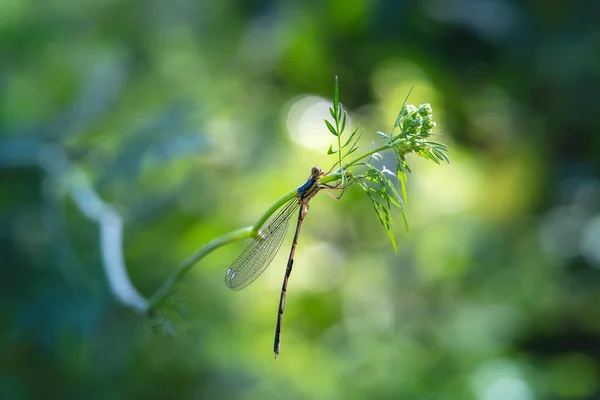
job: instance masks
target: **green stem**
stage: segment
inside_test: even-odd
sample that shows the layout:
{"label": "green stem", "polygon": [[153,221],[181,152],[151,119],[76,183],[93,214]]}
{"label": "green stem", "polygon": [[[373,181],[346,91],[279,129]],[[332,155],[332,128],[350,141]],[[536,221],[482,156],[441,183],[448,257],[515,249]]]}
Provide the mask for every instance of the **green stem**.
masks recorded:
{"label": "green stem", "polygon": [[335,78],[334,95],[335,119],[337,136],[338,148],[338,158],[341,167],[342,159],[341,136],[340,128],[339,123],[344,113],[340,104],[339,103],[339,86],[338,77],[336,74]]}
{"label": "green stem", "polygon": [[227,244],[243,239],[255,236],[255,227],[249,226],[231,232],[215,239],[200,249],[185,261],[175,270],[171,273],[161,286],[150,299],[149,304],[149,308],[150,312],[156,309],[166,298],[169,294],[171,290],[175,285],[190,268],[200,260],[213,251]]}
{"label": "green stem", "polygon": [[384,145],[379,147],[362,154],[346,163],[341,169],[344,170],[350,167],[366,157],[370,156],[375,153],[380,152],[393,147],[393,145],[391,144],[386,144]]}
{"label": "green stem", "polygon": [[258,235],[258,231],[263,224],[267,221],[270,216],[282,206],[288,202],[295,197],[298,190],[294,189],[289,192],[278,199],[260,218],[252,227],[253,231],[256,237]]}
{"label": "green stem", "polygon": [[336,127],[338,134],[337,138],[338,144],[338,157],[340,165],[341,165],[342,161],[342,157],[341,138],[341,133],[339,133],[339,124],[336,120]]}

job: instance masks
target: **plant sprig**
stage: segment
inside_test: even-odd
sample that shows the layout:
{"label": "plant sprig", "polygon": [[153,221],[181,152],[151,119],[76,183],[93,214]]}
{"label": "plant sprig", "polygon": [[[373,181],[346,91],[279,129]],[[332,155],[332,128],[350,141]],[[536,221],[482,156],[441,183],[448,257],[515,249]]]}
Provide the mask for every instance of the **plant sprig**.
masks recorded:
{"label": "plant sprig", "polygon": [[[376,132],[386,141],[382,146],[375,148],[346,162],[347,157],[358,149],[358,141],[362,135],[362,131],[356,136],[359,131],[358,125],[342,146],[342,135],[346,126],[348,118],[347,114],[339,100],[338,76],[335,77],[333,106],[329,109],[335,123],[325,120],[325,124],[330,132],[337,137],[337,150],[330,146],[328,154],[337,154],[339,167],[333,174],[339,174],[341,181],[341,186],[346,187],[345,179],[348,174],[353,177],[350,184],[357,183],[371,201],[381,223],[385,228],[393,247],[397,252],[397,246],[392,230],[393,221],[391,214],[392,208],[396,206],[400,211],[408,231],[408,222],[405,211],[406,197],[406,186],[408,175],[411,171],[406,161],[406,155],[412,152],[426,159],[432,160],[438,164],[442,161],[450,162],[446,153],[448,149],[446,145],[430,139],[436,124],[433,120],[433,112],[429,103],[421,104],[417,107],[407,103],[412,87],[405,99],[390,133]],[[370,160],[379,160],[383,157],[378,153],[388,149],[393,149],[396,160],[396,174],[384,166],[380,168],[374,165]],[[397,176],[402,191],[398,191],[388,176]],[[359,174],[352,172],[353,168],[362,168]],[[348,150],[344,151],[349,146]]]}
{"label": "plant sprig", "polygon": [[333,107],[329,107],[330,113],[334,120],[335,126],[326,119],[324,121],[328,129],[333,135],[337,137],[337,149],[333,150],[333,144],[329,147],[327,155],[338,154],[338,160],[337,164],[341,165],[337,172],[340,173],[342,181],[342,186],[345,185],[345,181],[346,175],[342,166],[343,160],[348,156],[358,150],[358,142],[362,135],[363,131],[359,131],[359,126],[356,127],[349,136],[347,140],[342,144],[342,138],[348,119],[347,113],[339,101],[339,93],[338,78],[336,75],[335,79],[334,92]]}

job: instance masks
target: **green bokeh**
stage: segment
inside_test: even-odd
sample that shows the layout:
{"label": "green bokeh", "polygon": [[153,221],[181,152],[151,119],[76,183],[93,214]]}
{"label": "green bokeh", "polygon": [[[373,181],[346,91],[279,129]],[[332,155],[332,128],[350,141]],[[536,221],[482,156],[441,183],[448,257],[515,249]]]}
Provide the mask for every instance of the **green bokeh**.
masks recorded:
{"label": "green bokeh", "polygon": [[[0,4],[0,251],[0,399],[79,398],[404,399],[592,399],[600,397],[600,138],[593,117],[600,114],[600,7],[594,2],[559,4],[483,1],[370,2],[365,0],[308,2],[290,1],[61,1],[3,0]],[[396,255],[367,198],[354,186],[339,202],[322,195],[314,199],[304,225],[288,290],[281,356],[273,360],[271,345],[287,248],[256,283],[237,293],[222,284],[225,271],[247,242],[225,246],[198,263],[183,279],[161,310],[163,319],[149,320],[121,304],[111,293],[104,270],[99,229],[64,187],[85,180],[122,216],[124,258],[132,283],[147,298],[181,262],[214,238],[255,222],[277,198],[304,182],[313,164],[328,170],[336,159],[325,154],[334,139],[323,125],[319,106],[331,100],[334,74],[339,76],[341,98],[353,122],[364,126],[363,149],[379,139],[375,131],[389,131],[409,89],[414,86],[410,103],[431,102],[441,141],[449,145],[452,164],[439,166],[410,155],[407,214],[411,230],[405,232],[400,215],[395,215]],[[396,164],[389,154],[380,163],[390,168]]]}

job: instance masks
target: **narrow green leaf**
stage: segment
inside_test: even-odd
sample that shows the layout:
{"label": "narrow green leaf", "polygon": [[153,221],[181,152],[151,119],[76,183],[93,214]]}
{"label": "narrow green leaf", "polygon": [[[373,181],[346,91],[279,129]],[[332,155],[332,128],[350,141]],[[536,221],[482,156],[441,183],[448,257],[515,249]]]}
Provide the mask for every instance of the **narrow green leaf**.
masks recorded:
{"label": "narrow green leaf", "polygon": [[386,183],[392,193],[393,194],[392,199],[396,200],[395,204],[398,208],[402,208],[401,204],[403,204],[403,200],[396,188],[394,184],[388,179],[386,179]]}
{"label": "narrow green leaf", "polygon": [[338,77],[336,74],[335,78],[334,89],[334,98],[333,107],[336,112],[336,114],[338,118],[335,118],[337,122],[339,120],[339,86]]}
{"label": "narrow green leaf", "polygon": [[376,192],[382,199],[382,200],[386,201],[387,206],[390,207],[390,203],[394,205],[399,208],[402,208],[400,203],[396,202],[398,201],[385,192],[375,189],[371,188],[372,190],[370,191]]}
{"label": "narrow green leaf", "polygon": [[387,208],[391,208],[390,203],[390,198],[386,185],[386,181],[390,182],[388,178],[383,175],[378,169],[368,164],[372,171],[376,174],[377,180],[381,187],[381,191],[374,190],[378,192],[387,205]]}
{"label": "narrow green leaf", "polygon": [[382,199],[386,202],[387,210],[388,214],[390,209],[391,209],[390,198],[385,182],[381,182],[380,184],[381,184],[382,191],[385,195],[386,196]]}
{"label": "narrow green leaf", "polygon": [[390,225],[390,217],[387,209],[379,203],[375,202],[373,203],[381,223],[385,227],[383,228],[389,229]]}
{"label": "narrow green leaf", "polygon": [[443,151],[436,149],[438,148],[433,148],[432,150],[441,161],[446,161],[449,165],[450,161],[449,158]]}
{"label": "narrow green leaf", "polygon": [[436,158],[440,160],[441,161],[445,161],[445,159],[442,152],[435,148],[431,148],[430,150]]}
{"label": "narrow green leaf", "polygon": [[370,199],[380,222],[386,231],[393,247],[395,252],[397,252],[397,247],[396,242],[391,229],[391,221],[388,210],[386,208],[376,201],[370,190],[371,188],[363,182],[359,182],[359,186],[367,195]]}
{"label": "narrow green leaf", "polygon": [[331,116],[335,119],[333,120],[337,120],[337,117],[335,112],[333,108],[330,105],[329,109]]}
{"label": "narrow green leaf", "polygon": [[439,164],[439,160],[437,158],[431,151],[429,148],[423,148],[422,152],[426,153],[429,159],[433,161],[437,164]]}
{"label": "narrow green leaf", "polygon": [[424,148],[417,151],[416,152],[417,155],[426,159],[431,159],[431,156]]}
{"label": "narrow green leaf", "polygon": [[398,251],[396,243],[392,230],[388,228],[389,229],[386,229],[388,236],[393,247],[395,253],[399,252]]}
{"label": "narrow green leaf", "polygon": [[412,86],[407,95],[402,105],[397,117],[396,121],[392,130],[397,127],[400,128],[401,116],[406,107],[406,104],[410,95],[414,88],[414,86]]}
{"label": "narrow green leaf", "polygon": [[422,142],[433,147],[439,147],[445,150],[448,150],[447,146],[442,143],[441,143],[434,141],[426,141]]}
{"label": "narrow green leaf", "polygon": [[374,207],[376,212],[378,213],[378,211],[377,207],[378,203],[374,197],[373,196],[368,189],[368,185],[367,188],[365,191],[365,192],[373,204]]}
{"label": "narrow green leaf", "polygon": [[332,134],[337,137],[338,135],[338,134],[335,130],[335,129],[329,121],[325,119],[326,120],[324,120],[327,127]]}
{"label": "narrow green leaf", "polygon": [[396,207],[400,209],[404,208],[403,207],[401,201],[403,200],[390,196],[388,196],[389,202]]}
{"label": "narrow green leaf", "polygon": [[407,202],[407,193],[406,186],[407,178],[406,174],[402,171],[399,170],[398,174],[401,187],[401,190],[403,198],[404,203],[402,204],[406,204]]}
{"label": "narrow green leaf", "polygon": [[[403,202],[402,199],[396,189],[395,186],[390,180],[387,176],[377,169],[374,170],[378,173],[382,185],[384,189],[387,193],[386,186],[390,189],[389,190],[392,194],[393,198],[395,198],[398,207],[401,208],[400,204]],[[388,207],[389,205],[389,200],[388,202]]]}
{"label": "narrow green leaf", "polygon": [[[361,131],[352,144],[350,149],[347,153],[346,155],[352,154],[352,153],[358,149],[358,142],[362,136],[362,135],[364,131],[362,129]],[[356,129],[352,134],[353,137],[357,131]]]}
{"label": "narrow green leaf", "polygon": [[330,145],[330,147],[327,152],[328,155],[335,154],[340,150],[333,150],[332,145]]}
{"label": "narrow green leaf", "polygon": [[[395,239],[392,232],[391,227],[387,219],[388,215],[378,212],[377,213],[381,223],[386,231],[394,249],[397,253],[397,249]],[[376,210],[377,212],[377,207],[376,206]]]}
{"label": "narrow green leaf", "polygon": [[405,225],[406,231],[408,234],[409,228],[408,222],[404,209],[401,209],[401,214],[403,218]]}
{"label": "narrow green leaf", "polygon": [[403,198],[403,204],[406,204],[407,200],[406,187],[407,176],[404,170],[402,165],[403,163],[402,159],[397,155],[397,176],[401,186],[402,200]]}
{"label": "narrow green leaf", "polygon": [[342,146],[342,148],[344,148],[348,146],[352,140],[356,132],[356,129],[354,132],[350,134],[349,138],[347,140]]}
{"label": "narrow green leaf", "polygon": [[340,132],[343,132],[345,128],[347,120],[347,114],[344,110],[343,115],[343,116],[341,128]]}
{"label": "narrow green leaf", "polygon": [[346,155],[349,155],[353,153],[357,150],[358,150],[358,147],[355,147],[353,148],[346,153]]}
{"label": "narrow green leaf", "polygon": [[391,230],[391,225],[392,227],[391,220],[389,215],[390,214],[384,211],[388,211],[384,208],[381,208],[382,212],[380,215],[384,224],[385,229],[389,231]]}
{"label": "narrow green leaf", "polygon": [[369,186],[369,191],[373,193],[377,193],[382,199],[384,199],[388,196],[384,192],[376,188],[370,187]]}
{"label": "narrow green leaf", "polygon": [[[344,147],[347,146],[350,141],[354,139],[354,144],[353,142],[352,147],[356,146],[362,135],[364,131],[361,129],[357,137],[356,134],[358,131],[358,127],[356,127],[356,128],[352,133],[348,139],[348,140],[344,146]],[[356,135],[356,139],[355,137]]]}

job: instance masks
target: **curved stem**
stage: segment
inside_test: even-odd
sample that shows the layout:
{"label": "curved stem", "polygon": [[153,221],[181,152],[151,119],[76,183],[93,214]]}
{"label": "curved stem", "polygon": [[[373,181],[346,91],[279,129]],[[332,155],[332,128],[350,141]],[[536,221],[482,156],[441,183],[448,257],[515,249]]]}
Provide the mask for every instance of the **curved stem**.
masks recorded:
{"label": "curved stem", "polygon": [[385,144],[385,145],[378,147],[360,155],[346,163],[341,169],[344,170],[350,167],[358,162],[363,159],[373,154],[393,147],[393,145],[391,144]]}
{"label": "curved stem", "polygon": [[298,190],[294,189],[289,192],[278,199],[259,219],[252,227],[254,235],[258,235],[258,231],[263,224],[267,221],[270,216],[282,206],[288,202],[294,197],[295,197]]}
{"label": "curved stem", "polygon": [[255,236],[255,230],[253,226],[249,226],[231,232],[213,240],[200,249],[186,260],[175,270],[171,273],[160,287],[149,300],[149,310],[152,311],[164,301],[173,287],[190,268],[200,260],[213,251],[227,244],[243,239]]}

